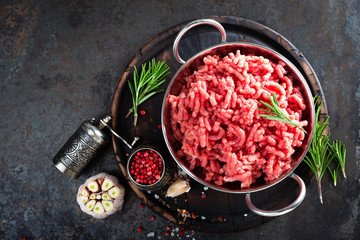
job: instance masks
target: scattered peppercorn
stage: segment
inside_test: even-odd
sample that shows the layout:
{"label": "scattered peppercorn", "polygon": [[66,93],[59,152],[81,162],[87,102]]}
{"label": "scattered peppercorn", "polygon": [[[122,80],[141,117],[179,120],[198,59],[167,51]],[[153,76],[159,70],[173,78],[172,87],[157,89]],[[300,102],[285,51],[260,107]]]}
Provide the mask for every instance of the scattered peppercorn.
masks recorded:
{"label": "scattered peppercorn", "polygon": [[160,124],[157,126],[160,131],[162,127],[162,126]]}
{"label": "scattered peppercorn", "polygon": [[138,111],[140,112],[140,114],[144,116],[146,113],[146,111],[142,110]]}
{"label": "scattered peppercorn", "polygon": [[140,232],[141,232],[143,231],[143,227],[138,227],[138,229],[136,229]]}
{"label": "scattered peppercorn", "polygon": [[139,208],[144,208],[144,204],[142,203],[141,202],[139,206],[141,207]]}
{"label": "scattered peppercorn", "polygon": [[201,198],[205,199],[203,198],[206,198],[206,194],[202,194],[201,197]]}
{"label": "scattered peppercorn", "polygon": [[191,217],[194,219],[198,217],[199,216],[194,213],[191,213]]}
{"label": "scattered peppercorn", "polygon": [[154,221],[155,220],[155,216],[154,215],[151,217],[151,221]]}

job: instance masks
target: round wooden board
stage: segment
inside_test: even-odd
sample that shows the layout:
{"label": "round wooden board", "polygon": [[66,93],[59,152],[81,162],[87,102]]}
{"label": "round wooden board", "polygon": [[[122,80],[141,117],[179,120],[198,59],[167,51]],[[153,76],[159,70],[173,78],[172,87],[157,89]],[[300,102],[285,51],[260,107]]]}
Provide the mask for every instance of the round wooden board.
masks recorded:
{"label": "round wooden board", "polygon": [[[239,231],[258,226],[272,219],[256,215],[249,210],[245,202],[245,194],[230,194],[204,188],[204,186],[191,179],[191,191],[174,199],[163,197],[168,186],[160,190],[151,192],[141,191],[129,182],[130,186],[142,201],[155,212],[172,222],[181,225],[185,228],[208,232],[226,232]],[[147,111],[144,116],[139,115],[138,124],[136,129],[132,126],[133,116],[124,118],[132,104],[130,92],[126,80],[132,80],[134,66],[140,69],[141,65],[148,62],[153,58],[159,61],[166,61],[170,68],[171,74],[167,77],[168,81],[161,86],[164,90],[172,77],[181,66],[174,58],[172,52],[173,42],[177,34],[189,21],[172,27],[157,35],[138,51],[125,70],[119,82],[114,95],[111,108],[112,126],[119,134],[130,141],[136,136],[140,137],[140,144],[151,144],[161,147],[167,152],[161,129],[159,129],[161,114],[161,107],[164,93],[160,93],[145,102],[139,109]],[[323,119],[328,115],[324,95],[319,81],[311,66],[299,50],[294,47],[289,41],[279,34],[267,27],[252,21],[237,17],[221,16],[223,17],[210,17],[223,25],[227,33],[227,42],[250,42],[262,44],[275,50],[290,60],[302,73],[307,81],[314,95],[319,96],[323,102],[321,113]],[[271,188],[252,194],[252,199],[255,205],[263,209],[279,209],[294,201],[299,191],[295,182],[291,179],[286,179]],[[179,53],[183,59],[187,59],[201,50],[219,43],[221,39],[220,35],[215,28],[208,26],[198,26],[187,33],[180,43]],[[113,137],[113,146],[116,157],[123,175],[127,179],[126,171],[127,153],[131,152],[119,140]],[[303,161],[295,171],[305,182],[308,186],[312,179],[312,173]]]}

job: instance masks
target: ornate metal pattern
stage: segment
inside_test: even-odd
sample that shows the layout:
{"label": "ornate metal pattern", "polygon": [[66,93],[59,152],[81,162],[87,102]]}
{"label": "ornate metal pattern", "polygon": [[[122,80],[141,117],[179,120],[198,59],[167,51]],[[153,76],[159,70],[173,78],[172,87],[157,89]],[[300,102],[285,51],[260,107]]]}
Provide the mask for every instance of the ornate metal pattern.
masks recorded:
{"label": "ornate metal pattern", "polygon": [[[97,132],[96,136],[99,140],[95,140],[93,136],[89,132],[95,133],[93,131],[94,128],[99,129],[93,125],[92,122],[86,121],[82,123],[82,124],[63,146],[54,158],[54,164],[60,163],[63,165],[61,172],[69,171],[62,169],[65,168],[71,171],[71,177],[76,178],[80,175],[82,171],[89,162],[93,159],[100,148],[106,143],[105,139],[106,137],[101,131]],[[99,141],[100,138],[103,141]]]}
{"label": "ornate metal pattern", "polygon": [[63,152],[62,156],[59,156],[60,161],[70,169],[75,172],[80,173],[82,170],[89,162],[94,156],[101,145],[91,137],[80,127],[63,147],[64,152]]}

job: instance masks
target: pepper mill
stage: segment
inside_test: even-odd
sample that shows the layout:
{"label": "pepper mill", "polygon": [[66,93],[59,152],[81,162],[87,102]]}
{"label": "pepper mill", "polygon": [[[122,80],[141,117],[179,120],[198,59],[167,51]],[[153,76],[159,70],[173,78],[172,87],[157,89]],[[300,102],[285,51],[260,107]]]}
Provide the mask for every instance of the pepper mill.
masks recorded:
{"label": "pepper mill", "polygon": [[89,121],[84,121],[76,131],[53,158],[53,162],[58,169],[66,175],[74,179],[78,178],[84,169],[88,164],[96,155],[109,141],[109,133],[104,128],[108,128],[113,134],[127,145],[131,149],[139,139],[137,136],[130,145],[120,136],[108,125],[111,120],[111,116],[104,116],[96,125],[94,117]]}

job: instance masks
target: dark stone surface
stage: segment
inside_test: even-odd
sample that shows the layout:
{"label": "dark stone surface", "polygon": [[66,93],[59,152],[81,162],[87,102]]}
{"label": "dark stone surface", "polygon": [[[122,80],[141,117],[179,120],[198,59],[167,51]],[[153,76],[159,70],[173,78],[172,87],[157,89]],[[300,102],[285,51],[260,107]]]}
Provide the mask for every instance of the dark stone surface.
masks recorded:
{"label": "dark stone surface", "polygon": [[[331,139],[341,139],[347,146],[347,179],[339,178],[338,186],[333,188],[329,174],[325,175],[323,181],[324,205],[319,204],[316,185],[311,183],[304,202],[293,212],[253,229],[238,233],[216,234],[197,233],[188,238],[184,235],[182,239],[275,239],[360,239],[360,141],[359,137],[360,103],[360,74],[359,70],[360,52],[360,3],[354,0],[347,1],[142,1],[1,1],[0,6],[0,112],[0,158],[1,164],[0,239],[21,239],[24,235],[29,239],[147,239],[147,233],[159,231],[163,236],[167,222],[159,217],[154,221],[149,221],[153,213],[148,209],[139,209],[139,201],[128,188],[123,210],[104,220],[96,220],[81,212],[75,198],[77,188],[89,177],[101,171],[121,176],[110,145],[98,159],[89,166],[78,180],[72,180],[61,174],[53,165],[51,159],[77,128],[83,120],[109,112],[114,89],[122,72],[135,52],[157,33],[183,21],[217,15],[230,15],[243,17],[263,24],[282,34],[298,48],[311,63],[321,82],[326,98],[330,115]],[[144,226],[144,232],[137,232],[137,226]]]}

